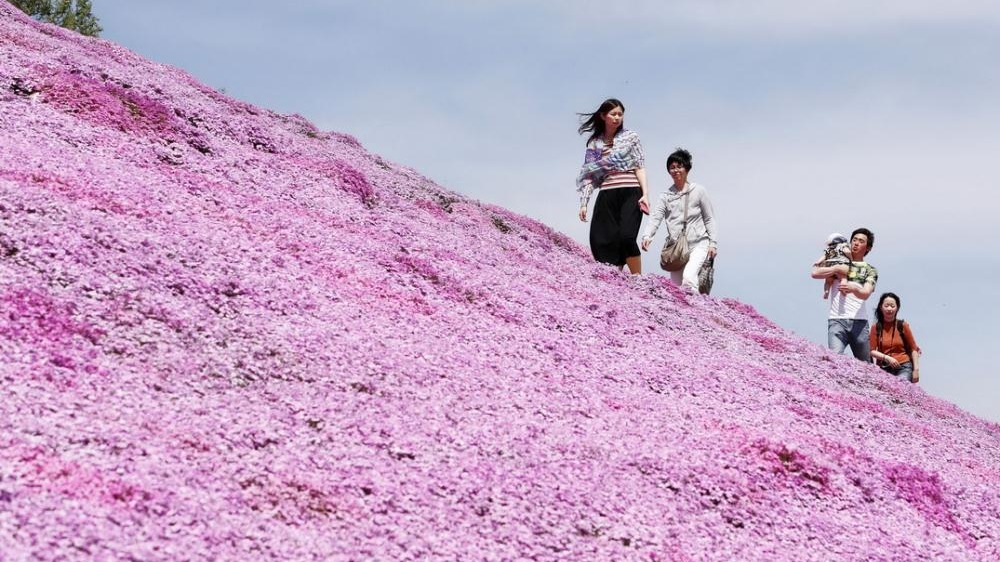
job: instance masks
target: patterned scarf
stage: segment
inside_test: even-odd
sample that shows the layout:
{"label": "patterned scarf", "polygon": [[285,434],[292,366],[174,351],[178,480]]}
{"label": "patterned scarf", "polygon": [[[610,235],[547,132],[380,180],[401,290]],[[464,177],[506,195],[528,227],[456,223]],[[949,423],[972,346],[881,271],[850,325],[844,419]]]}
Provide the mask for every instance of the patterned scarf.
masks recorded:
{"label": "patterned scarf", "polygon": [[610,154],[602,158],[602,154],[604,146],[603,139],[594,139],[588,143],[584,162],[576,181],[578,192],[588,195],[595,188],[599,188],[608,174],[617,171],[626,171],[644,167],[644,152],[637,133],[630,130],[621,130],[614,138]]}

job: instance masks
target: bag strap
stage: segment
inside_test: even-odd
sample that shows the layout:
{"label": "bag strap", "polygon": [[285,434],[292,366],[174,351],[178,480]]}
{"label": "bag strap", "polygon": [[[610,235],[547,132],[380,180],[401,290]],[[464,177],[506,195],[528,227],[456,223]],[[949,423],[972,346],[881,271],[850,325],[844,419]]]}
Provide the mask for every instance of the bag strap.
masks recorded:
{"label": "bag strap", "polygon": [[685,198],[684,211],[681,234],[682,235],[686,234],[687,221],[688,215],[688,205],[689,201],[690,189],[688,189],[684,196]]}

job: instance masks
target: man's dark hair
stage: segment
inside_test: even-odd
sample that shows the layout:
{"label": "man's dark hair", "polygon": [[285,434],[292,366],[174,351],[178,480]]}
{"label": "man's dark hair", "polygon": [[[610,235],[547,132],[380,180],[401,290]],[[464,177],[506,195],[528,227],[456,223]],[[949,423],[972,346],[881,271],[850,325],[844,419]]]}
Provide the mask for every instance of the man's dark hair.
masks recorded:
{"label": "man's dark hair", "polygon": [[866,228],[862,227],[857,229],[852,232],[851,238],[858,234],[864,234],[867,239],[867,247],[865,255],[870,252],[874,245],[874,235],[872,231]]}
{"label": "man's dark hair", "polygon": [[690,152],[682,148],[679,148],[667,157],[666,167],[669,169],[671,164],[675,163],[680,165],[686,169],[689,173],[693,166],[692,161],[692,156]]}

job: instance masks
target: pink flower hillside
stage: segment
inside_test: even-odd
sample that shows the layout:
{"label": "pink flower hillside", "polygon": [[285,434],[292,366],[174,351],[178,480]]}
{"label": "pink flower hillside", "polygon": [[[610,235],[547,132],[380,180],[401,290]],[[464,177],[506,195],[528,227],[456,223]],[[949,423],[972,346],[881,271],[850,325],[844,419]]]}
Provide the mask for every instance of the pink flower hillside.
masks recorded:
{"label": "pink flower hillside", "polygon": [[580,246],[537,222],[460,195],[365,150],[354,138],[224,97],[177,69],[151,63],[118,46],[34,22],[0,1],[0,521],[0,561],[126,560],[161,561],[738,561],[881,560],[997,561],[1000,555],[1000,427],[787,333],[740,302],[685,295],[659,276],[627,277],[594,263]]}

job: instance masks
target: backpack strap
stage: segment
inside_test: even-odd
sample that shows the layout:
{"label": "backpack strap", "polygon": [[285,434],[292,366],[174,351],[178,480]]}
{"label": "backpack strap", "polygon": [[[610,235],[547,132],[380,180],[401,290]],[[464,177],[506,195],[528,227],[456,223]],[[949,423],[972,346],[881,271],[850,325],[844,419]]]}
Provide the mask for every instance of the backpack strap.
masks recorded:
{"label": "backpack strap", "polygon": [[902,320],[897,319],[897,329],[900,334],[903,341],[904,349],[908,357],[912,360],[912,351],[909,344],[908,339],[906,338],[904,330],[905,322]]}

